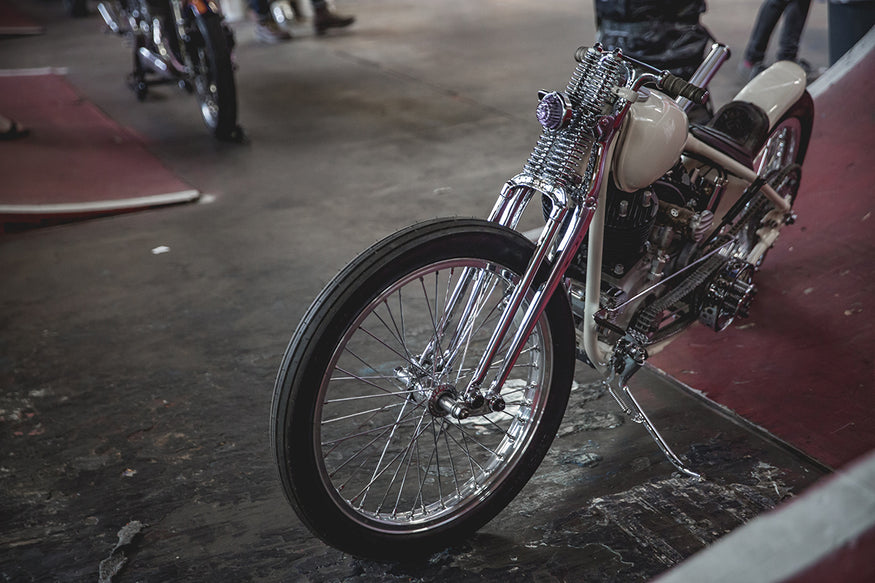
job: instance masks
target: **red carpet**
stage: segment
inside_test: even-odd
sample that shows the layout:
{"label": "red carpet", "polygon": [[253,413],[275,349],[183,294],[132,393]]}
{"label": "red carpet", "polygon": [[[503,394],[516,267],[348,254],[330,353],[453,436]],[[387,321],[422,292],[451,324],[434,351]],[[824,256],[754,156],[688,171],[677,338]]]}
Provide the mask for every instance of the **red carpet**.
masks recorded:
{"label": "red carpet", "polygon": [[40,25],[20,10],[9,0],[0,0],[0,36],[20,36],[41,34],[44,33],[44,27]]}
{"label": "red carpet", "polygon": [[816,119],[797,203],[799,222],[785,229],[757,278],[759,292],[749,317],[718,335],[700,325],[693,328],[650,361],[653,365],[830,466],[839,467],[875,448],[875,328],[875,276],[875,245],[873,241],[875,190],[875,138],[875,111],[870,97],[875,93],[875,51],[871,51],[854,68],[815,99]]}
{"label": "red carpet", "polygon": [[13,72],[0,72],[0,114],[13,119],[32,131],[26,138],[0,142],[0,223],[40,221],[49,218],[102,214],[194,200],[199,194],[171,173],[160,161],[147,151],[139,137],[111,120],[92,104],[80,97],[60,74],[17,74]]}

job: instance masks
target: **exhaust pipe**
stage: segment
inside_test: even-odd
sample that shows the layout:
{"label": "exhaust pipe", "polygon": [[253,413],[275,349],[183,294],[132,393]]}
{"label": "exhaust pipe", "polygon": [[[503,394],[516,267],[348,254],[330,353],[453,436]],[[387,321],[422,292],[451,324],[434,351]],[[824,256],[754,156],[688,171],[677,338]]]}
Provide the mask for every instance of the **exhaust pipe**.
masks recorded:
{"label": "exhaust pipe", "polygon": [[177,59],[170,49],[166,38],[163,33],[161,22],[158,18],[154,18],[152,24],[152,39],[156,52],[146,47],[139,47],[138,54],[142,60],[157,73],[172,78],[184,78],[187,74],[187,68],[181,63]]}
{"label": "exhaust pipe", "polygon": [[186,66],[180,63],[169,46],[167,39],[163,33],[163,28],[160,19],[154,18],[152,24],[152,36],[153,42],[157,50],[157,56],[164,62],[165,67],[169,67],[171,73],[177,76],[183,76],[187,75],[188,71]]}
{"label": "exhaust pipe", "polygon": [[183,78],[187,76],[186,69],[173,58],[167,59],[146,47],[139,47],[137,54],[143,64],[149,68],[154,72],[168,78]]}

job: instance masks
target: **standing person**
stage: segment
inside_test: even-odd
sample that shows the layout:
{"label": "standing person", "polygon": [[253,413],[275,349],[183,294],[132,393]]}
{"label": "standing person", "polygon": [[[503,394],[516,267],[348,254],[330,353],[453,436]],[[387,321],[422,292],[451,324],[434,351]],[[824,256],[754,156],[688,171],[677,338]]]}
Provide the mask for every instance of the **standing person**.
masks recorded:
{"label": "standing person", "polygon": [[[291,34],[275,22],[270,13],[270,0],[249,0],[249,5],[255,14],[257,19],[256,30],[256,37],[259,41],[272,44],[287,41],[292,38]],[[313,11],[313,25],[317,35],[322,35],[330,28],[341,28],[349,26],[354,23],[356,17],[340,15],[330,10],[326,0],[311,0]]]}
{"label": "standing person", "polygon": [[742,71],[752,78],[765,69],[764,60],[767,47],[771,36],[782,15],[784,20],[779,39],[777,55],[777,60],[787,60],[798,62],[808,73],[810,69],[806,62],[797,60],[800,39],[802,34],[809,10],[811,0],[765,0],[761,6],[741,65]]}
{"label": "standing person", "polygon": [[628,55],[662,69],[667,69],[686,80],[693,74],[701,62],[712,39],[710,33],[699,23],[700,15],[706,11],[705,0],[595,0],[595,8],[597,28],[597,40],[609,49],[620,48]]}
{"label": "standing person", "polygon": [[[705,52],[713,38],[710,33],[700,22],[700,15],[706,11],[705,0],[595,0],[595,7],[597,27],[597,40],[608,49],[618,48],[631,57],[645,62],[660,69],[665,69],[684,79],[689,79],[695,72],[705,56]],[[709,102],[704,106],[694,105],[686,114],[694,122],[704,122],[712,116],[711,106]]]}

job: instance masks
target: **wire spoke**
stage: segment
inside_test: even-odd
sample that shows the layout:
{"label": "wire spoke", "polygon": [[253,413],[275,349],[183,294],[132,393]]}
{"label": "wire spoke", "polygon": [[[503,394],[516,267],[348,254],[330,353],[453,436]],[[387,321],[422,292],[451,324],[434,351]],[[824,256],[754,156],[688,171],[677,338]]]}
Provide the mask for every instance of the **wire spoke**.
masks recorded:
{"label": "wire spoke", "polygon": [[[356,495],[349,499],[351,502],[356,500],[366,492],[376,481],[384,473],[391,467],[395,460],[407,451],[409,450],[406,449],[394,456],[383,468],[378,471],[375,471],[374,476],[368,482]],[[418,443],[420,435],[428,429],[421,427],[425,414],[423,414],[418,427],[407,448],[409,448]],[[428,422],[430,425],[431,421]]]}

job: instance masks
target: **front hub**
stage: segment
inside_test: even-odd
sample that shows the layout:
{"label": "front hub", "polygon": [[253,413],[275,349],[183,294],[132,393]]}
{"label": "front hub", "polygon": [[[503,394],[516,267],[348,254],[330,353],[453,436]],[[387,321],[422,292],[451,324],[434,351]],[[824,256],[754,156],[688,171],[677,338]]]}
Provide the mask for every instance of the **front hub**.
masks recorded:
{"label": "front hub", "polygon": [[436,417],[444,417],[448,415],[461,419],[467,418],[469,414],[467,408],[459,404],[458,393],[452,385],[446,384],[434,388],[428,401],[428,408],[430,413]]}

